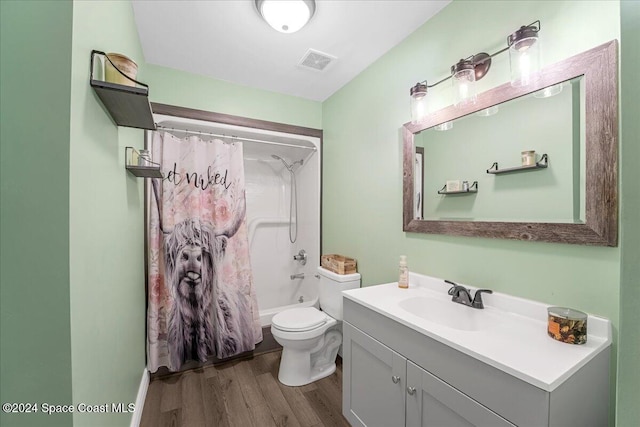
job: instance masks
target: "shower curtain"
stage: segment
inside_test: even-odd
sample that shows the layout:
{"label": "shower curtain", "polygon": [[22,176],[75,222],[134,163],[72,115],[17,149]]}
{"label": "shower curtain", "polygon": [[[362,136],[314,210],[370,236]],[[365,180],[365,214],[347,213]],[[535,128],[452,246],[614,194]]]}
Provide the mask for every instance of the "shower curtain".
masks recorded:
{"label": "shower curtain", "polygon": [[188,360],[206,361],[210,357],[226,358],[255,348],[255,344],[263,340],[250,263],[245,211],[243,151],[241,142],[205,141],[197,137],[178,138],[169,132],[154,132],[152,139],[152,158],[161,164],[163,179],[152,179],[148,237],[148,311],[147,332],[148,368],[153,373],[162,365],[175,372]]}

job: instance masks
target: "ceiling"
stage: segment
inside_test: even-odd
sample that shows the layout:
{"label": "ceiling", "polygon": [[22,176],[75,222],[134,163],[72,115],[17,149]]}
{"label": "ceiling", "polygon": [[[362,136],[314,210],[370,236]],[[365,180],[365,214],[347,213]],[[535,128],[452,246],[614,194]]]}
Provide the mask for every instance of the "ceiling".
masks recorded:
{"label": "ceiling", "polygon": [[[316,0],[316,12],[307,26],[293,34],[279,33],[264,22],[257,11],[253,0],[165,1],[132,0],[135,19],[144,55],[145,62],[207,76],[242,85],[318,101],[324,101],[448,4],[451,0]],[[322,72],[298,65],[310,48],[336,58]]]}

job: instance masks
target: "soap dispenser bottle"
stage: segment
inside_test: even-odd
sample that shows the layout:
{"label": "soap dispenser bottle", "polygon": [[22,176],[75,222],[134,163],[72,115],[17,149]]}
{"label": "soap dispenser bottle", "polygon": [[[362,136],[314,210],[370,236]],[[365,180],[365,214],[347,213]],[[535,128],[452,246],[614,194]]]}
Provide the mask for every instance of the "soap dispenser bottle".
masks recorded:
{"label": "soap dispenser bottle", "polygon": [[405,288],[405,289],[409,287],[409,272],[405,255],[400,256],[399,269],[399,274],[398,287],[401,288]]}

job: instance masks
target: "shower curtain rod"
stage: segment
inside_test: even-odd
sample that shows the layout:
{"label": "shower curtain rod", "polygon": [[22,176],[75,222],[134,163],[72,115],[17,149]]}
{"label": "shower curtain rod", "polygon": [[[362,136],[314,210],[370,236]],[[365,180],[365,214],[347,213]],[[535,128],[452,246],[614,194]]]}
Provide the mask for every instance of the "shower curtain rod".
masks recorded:
{"label": "shower curtain rod", "polygon": [[311,147],[285,143],[256,139],[238,137],[221,134],[209,133],[210,132],[193,131],[189,130],[170,127],[160,126],[162,125],[156,125],[156,129],[161,129],[171,131],[175,131],[199,135],[204,135],[225,138],[230,138],[241,141],[261,143],[272,145],[308,149],[313,151],[317,151],[317,147]]}

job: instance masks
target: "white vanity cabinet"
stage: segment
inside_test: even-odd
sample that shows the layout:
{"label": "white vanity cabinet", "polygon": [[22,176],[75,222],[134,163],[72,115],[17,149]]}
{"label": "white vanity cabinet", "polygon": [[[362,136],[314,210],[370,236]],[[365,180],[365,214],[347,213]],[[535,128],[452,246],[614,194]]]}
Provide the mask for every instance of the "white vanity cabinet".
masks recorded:
{"label": "white vanity cabinet", "polygon": [[513,425],[499,416],[383,344],[349,324],[344,323],[344,345],[343,353],[345,361],[343,375],[343,414],[353,426],[363,427],[388,426],[427,427],[466,427],[475,426],[508,427]]}
{"label": "white vanity cabinet", "polygon": [[514,425],[436,377],[412,362],[407,361],[407,386],[406,419],[405,426],[410,427],[463,427],[480,426],[503,427],[513,427]]}
{"label": "white vanity cabinet", "polygon": [[343,361],[349,360],[354,362],[343,365],[343,413],[353,427],[376,426],[401,426],[405,425],[406,358],[345,322],[343,328]]}
{"label": "white vanity cabinet", "polygon": [[352,426],[383,427],[421,426],[438,427],[508,427],[602,427],[608,425],[609,390],[609,347],[601,351],[569,377],[551,391],[544,390],[521,379],[424,334],[349,298],[344,298],[343,353],[343,414]]}

